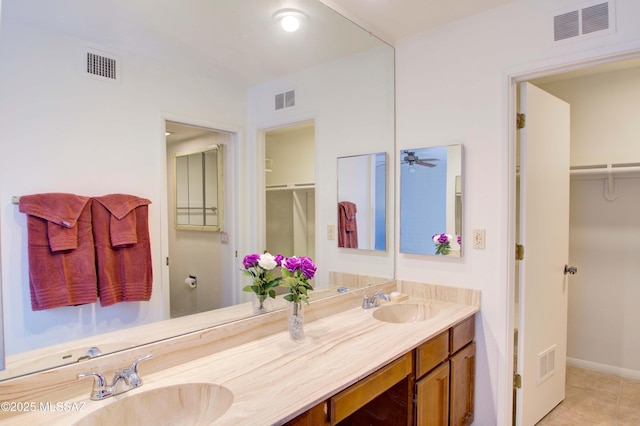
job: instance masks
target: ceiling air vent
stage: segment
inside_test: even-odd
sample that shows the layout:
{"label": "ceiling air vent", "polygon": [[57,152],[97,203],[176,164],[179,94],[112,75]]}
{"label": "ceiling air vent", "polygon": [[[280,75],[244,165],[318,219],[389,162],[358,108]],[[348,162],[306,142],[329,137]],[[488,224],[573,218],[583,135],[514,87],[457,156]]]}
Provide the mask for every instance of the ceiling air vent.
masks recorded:
{"label": "ceiling air vent", "polygon": [[119,80],[119,62],[117,58],[107,56],[101,53],[93,51],[86,51],[86,72],[89,76],[96,77],[102,80],[111,81],[115,81]]}
{"label": "ceiling air vent", "polygon": [[295,90],[291,90],[283,93],[275,94],[275,109],[278,110],[295,106]]}
{"label": "ceiling air vent", "polygon": [[586,35],[604,31],[607,33],[613,31],[613,21],[612,17],[613,1],[611,0],[607,2],[592,2],[579,9],[568,11],[555,15],[553,20],[554,42],[575,38],[581,38]]}

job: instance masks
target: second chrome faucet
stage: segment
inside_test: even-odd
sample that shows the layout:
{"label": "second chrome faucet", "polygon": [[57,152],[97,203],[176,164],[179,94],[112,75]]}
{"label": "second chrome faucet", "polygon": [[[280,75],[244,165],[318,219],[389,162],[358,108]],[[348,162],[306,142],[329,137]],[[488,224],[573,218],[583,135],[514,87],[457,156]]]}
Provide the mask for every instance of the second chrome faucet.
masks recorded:
{"label": "second chrome faucet", "polygon": [[153,354],[149,354],[134,361],[129,368],[119,371],[115,371],[112,383],[109,385],[104,377],[100,373],[92,372],[78,374],[77,378],[93,377],[95,378],[93,389],[90,396],[91,400],[100,400],[123,393],[131,389],[137,388],[142,385],[142,380],[138,372],[138,366],[140,362],[152,358]]}
{"label": "second chrome faucet", "polygon": [[377,291],[376,291],[373,296],[370,297],[365,294],[363,298],[363,302],[362,307],[364,309],[368,309],[373,308],[379,306],[379,299],[383,297],[386,301],[390,301],[390,296],[384,293]]}

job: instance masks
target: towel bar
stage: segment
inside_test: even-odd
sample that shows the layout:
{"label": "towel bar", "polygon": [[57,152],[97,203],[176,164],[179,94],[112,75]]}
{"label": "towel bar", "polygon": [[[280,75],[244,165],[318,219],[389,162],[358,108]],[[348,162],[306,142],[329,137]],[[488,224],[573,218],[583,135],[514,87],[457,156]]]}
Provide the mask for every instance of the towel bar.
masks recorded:
{"label": "towel bar", "polygon": [[20,196],[12,196],[11,199],[12,204],[18,205],[19,204]]}

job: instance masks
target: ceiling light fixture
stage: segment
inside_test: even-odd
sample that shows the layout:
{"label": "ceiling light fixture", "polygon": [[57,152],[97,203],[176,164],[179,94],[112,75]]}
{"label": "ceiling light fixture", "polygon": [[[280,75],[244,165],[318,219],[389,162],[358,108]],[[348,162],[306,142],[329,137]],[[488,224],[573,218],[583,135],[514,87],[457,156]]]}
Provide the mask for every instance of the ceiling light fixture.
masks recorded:
{"label": "ceiling light fixture", "polygon": [[273,16],[274,20],[280,23],[281,27],[288,32],[293,32],[297,31],[302,23],[308,19],[307,15],[303,12],[299,10],[295,9],[288,8],[276,11]]}

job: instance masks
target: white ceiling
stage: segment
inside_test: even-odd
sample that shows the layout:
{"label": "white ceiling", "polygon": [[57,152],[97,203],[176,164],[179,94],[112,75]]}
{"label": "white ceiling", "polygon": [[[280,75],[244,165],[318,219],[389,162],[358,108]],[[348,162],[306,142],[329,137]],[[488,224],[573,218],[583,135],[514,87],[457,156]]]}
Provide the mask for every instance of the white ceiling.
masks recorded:
{"label": "white ceiling", "polygon": [[[189,69],[189,73],[200,72],[204,75],[232,79],[250,85],[272,80],[284,75],[340,58],[384,44],[317,0],[114,0],[98,1],[76,0],[2,0],[2,20],[21,22],[85,41],[89,46],[117,55],[124,53],[153,58],[172,67]],[[303,11],[309,18],[297,33],[284,33],[273,18],[274,12],[284,8],[295,8]]]}
{"label": "white ceiling", "polygon": [[515,0],[326,0],[325,3],[338,6],[335,9],[343,9],[348,15],[353,14],[364,25],[369,25],[371,30],[377,33],[384,39],[392,44],[399,39],[416,34],[459,19],[474,15],[513,1]]}
{"label": "white ceiling", "polygon": [[[516,0],[321,0],[352,19],[356,22],[375,32],[386,41],[393,45],[399,39],[417,34],[457,20],[487,11]],[[538,84],[543,84],[631,68],[640,68],[640,58],[636,58],[591,66],[568,72],[560,73],[537,79],[533,83]]]}
{"label": "white ceiling", "polygon": [[[484,12],[515,0],[246,0],[110,0],[99,2],[80,0],[2,0],[2,20],[20,21],[83,40],[91,47],[99,46],[115,54],[126,52],[153,58],[174,67],[185,67],[191,73],[200,72],[204,75],[233,79],[248,85],[256,84],[381,45],[378,39],[369,35],[370,31],[392,44],[399,39],[432,29],[450,22]],[[280,8],[296,8],[304,11],[310,19],[298,33],[291,34],[280,31],[271,16]],[[348,20],[329,9],[327,5],[344,14]],[[354,25],[351,20],[363,26],[366,31]]]}

